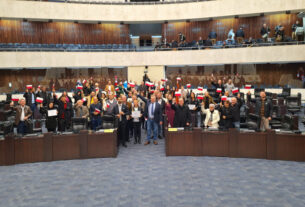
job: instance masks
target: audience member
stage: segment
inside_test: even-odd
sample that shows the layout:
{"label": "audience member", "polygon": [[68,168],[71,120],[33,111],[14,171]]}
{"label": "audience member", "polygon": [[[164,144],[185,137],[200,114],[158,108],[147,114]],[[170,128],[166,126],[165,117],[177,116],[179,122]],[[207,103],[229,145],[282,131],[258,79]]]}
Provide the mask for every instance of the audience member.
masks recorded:
{"label": "audience member", "polygon": [[28,105],[26,105],[26,102],[24,98],[23,98],[19,100],[19,106],[18,104],[15,108],[14,106],[14,102],[11,102],[10,105],[16,112],[15,120],[15,124],[17,127],[17,132],[20,134],[24,135],[28,132],[29,126],[29,119],[32,115],[32,111]]}

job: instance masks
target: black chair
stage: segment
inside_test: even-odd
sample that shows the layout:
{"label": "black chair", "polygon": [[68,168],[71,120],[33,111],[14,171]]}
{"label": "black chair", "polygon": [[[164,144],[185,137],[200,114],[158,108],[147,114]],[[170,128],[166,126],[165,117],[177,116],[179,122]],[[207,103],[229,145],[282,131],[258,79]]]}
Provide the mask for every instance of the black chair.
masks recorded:
{"label": "black chair", "polygon": [[258,131],[260,127],[260,117],[258,115],[251,113],[250,113],[247,118],[246,125],[247,123],[247,128],[250,129]]}
{"label": "black chair", "polygon": [[272,116],[272,120],[268,123],[270,123],[271,129],[280,129],[282,126],[282,119],[280,114],[279,107],[278,105],[274,105],[273,107]]}
{"label": "black chair", "polygon": [[34,120],[33,121],[33,133],[42,133],[42,123],[46,120],[42,119],[36,119]]}
{"label": "black chair", "polygon": [[78,133],[82,130],[83,130],[87,129],[87,125],[88,121],[86,118],[79,118],[73,117],[71,121],[72,121],[72,130],[74,133]]}
{"label": "black chair", "polygon": [[277,97],[281,97],[285,98],[289,96],[291,96],[291,88],[283,88],[282,93],[277,95],[279,96]]}
{"label": "black chair", "polygon": [[287,109],[290,113],[294,114],[300,112],[301,110],[301,95],[299,92],[297,97],[294,97],[290,96],[286,97],[286,101]]}
{"label": "black chair", "polygon": [[110,129],[114,128],[118,125],[117,122],[117,118],[116,120],[115,116],[109,115],[104,115],[102,118],[102,129]]}
{"label": "black chair", "polygon": [[13,133],[14,122],[10,121],[3,121],[5,122],[0,122],[0,135],[5,135],[11,133]]}
{"label": "black chair", "polygon": [[282,126],[281,129],[286,130],[292,130],[293,128],[293,119],[291,115],[285,115],[283,118],[282,122]]}

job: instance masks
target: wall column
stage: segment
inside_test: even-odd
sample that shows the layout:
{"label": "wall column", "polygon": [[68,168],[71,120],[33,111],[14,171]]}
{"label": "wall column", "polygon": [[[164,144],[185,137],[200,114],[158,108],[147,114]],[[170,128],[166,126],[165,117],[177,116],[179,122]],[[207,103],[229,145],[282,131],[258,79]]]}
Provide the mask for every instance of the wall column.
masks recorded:
{"label": "wall column", "polygon": [[[139,84],[142,82],[144,74],[145,68],[145,66],[131,66],[129,67],[128,68],[128,81],[131,81],[129,80],[135,81]],[[164,66],[148,66],[148,72],[147,74],[151,81],[159,81],[163,78],[165,77],[165,73]]]}

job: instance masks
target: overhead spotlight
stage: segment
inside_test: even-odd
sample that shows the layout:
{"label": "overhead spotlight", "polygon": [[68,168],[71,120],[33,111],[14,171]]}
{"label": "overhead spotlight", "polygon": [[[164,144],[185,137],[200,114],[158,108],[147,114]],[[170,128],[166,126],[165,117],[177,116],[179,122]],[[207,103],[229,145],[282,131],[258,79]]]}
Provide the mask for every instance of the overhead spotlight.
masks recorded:
{"label": "overhead spotlight", "polygon": [[286,14],[291,14],[291,12],[292,11],[288,10],[287,9]]}
{"label": "overhead spotlight", "polygon": [[98,21],[98,24],[101,24],[101,21]]}
{"label": "overhead spotlight", "polygon": [[237,19],[240,17],[237,15],[236,14],[234,18]]}
{"label": "overhead spotlight", "polygon": [[124,24],[123,20],[121,23],[120,21],[120,25],[124,25]]}
{"label": "overhead spotlight", "polygon": [[191,23],[190,22],[189,18],[188,20],[186,20],[187,23]]}
{"label": "overhead spotlight", "polygon": [[48,22],[51,23],[54,21],[51,19],[49,19]]}
{"label": "overhead spotlight", "polygon": [[264,15],[264,13],[261,13],[260,16],[263,17]]}
{"label": "overhead spotlight", "polygon": [[79,22],[78,21],[74,21],[74,23],[78,24]]}
{"label": "overhead spotlight", "polygon": [[164,23],[164,24],[168,24],[168,23],[167,19]]}
{"label": "overhead spotlight", "polygon": [[210,18],[207,20],[212,21],[213,21],[213,18]]}
{"label": "overhead spotlight", "polygon": [[23,22],[28,22],[28,20],[27,19],[23,19]]}

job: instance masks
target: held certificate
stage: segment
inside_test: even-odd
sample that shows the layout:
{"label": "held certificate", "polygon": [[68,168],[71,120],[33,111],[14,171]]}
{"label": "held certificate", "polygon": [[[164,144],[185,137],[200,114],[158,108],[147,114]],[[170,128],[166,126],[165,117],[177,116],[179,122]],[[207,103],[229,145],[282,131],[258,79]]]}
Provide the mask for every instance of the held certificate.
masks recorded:
{"label": "held certificate", "polygon": [[195,107],[197,107],[193,104],[189,104],[188,106],[190,110],[194,110]]}
{"label": "held certificate", "polygon": [[48,115],[49,117],[56,116],[57,116],[57,110],[55,109],[51,110],[48,110]]}
{"label": "held certificate", "polygon": [[132,117],[135,118],[139,118],[141,114],[141,112],[139,111],[132,111]]}

